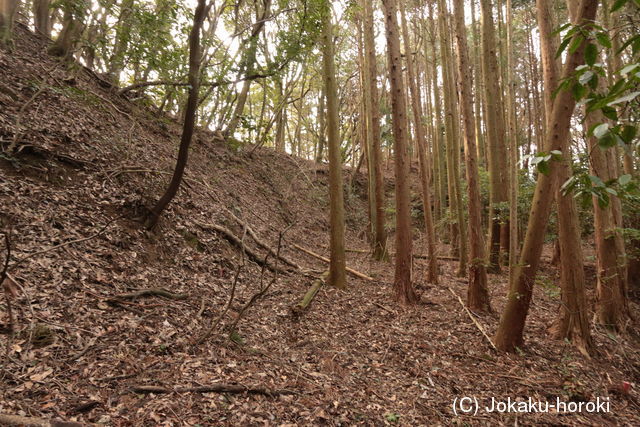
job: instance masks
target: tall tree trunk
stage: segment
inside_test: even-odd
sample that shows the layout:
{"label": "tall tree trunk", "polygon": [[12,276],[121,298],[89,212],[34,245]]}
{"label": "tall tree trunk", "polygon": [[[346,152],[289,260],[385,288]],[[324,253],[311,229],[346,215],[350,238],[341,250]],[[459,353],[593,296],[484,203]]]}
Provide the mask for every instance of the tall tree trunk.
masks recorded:
{"label": "tall tree trunk", "polygon": [[469,215],[468,227],[470,251],[469,282],[467,304],[471,310],[491,311],[487,282],[487,276],[485,264],[484,243],[481,220],[481,212],[480,189],[478,179],[478,172],[475,130],[475,123],[473,117],[473,102],[471,90],[473,83],[473,76],[469,62],[463,0],[454,0],[455,33],[458,51],[457,59],[459,74],[458,80],[465,134],[465,152],[467,187],[469,203],[468,209]]}
{"label": "tall tree trunk", "polygon": [[508,127],[509,156],[509,222],[507,231],[508,243],[508,261],[510,280],[513,280],[515,272],[515,265],[517,261],[518,243],[518,218],[517,213],[518,191],[518,132],[516,119],[515,80],[514,50],[513,41],[512,1],[508,0],[506,2],[507,11],[506,16],[507,42],[506,44],[507,54],[507,67],[506,71],[507,79],[507,106],[506,110]]}
{"label": "tall tree trunk", "polygon": [[51,37],[50,0],[34,0],[33,5],[34,25],[35,31],[47,37]]}
{"label": "tall tree trunk", "polygon": [[[525,238],[518,266],[508,294],[507,302],[494,339],[495,344],[500,350],[513,351],[524,344],[523,334],[543,244],[546,227],[549,217],[553,200],[550,196],[556,189],[559,169],[557,162],[552,162],[548,175],[539,174],[535,190]],[[544,151],[560,150],[569,134],[570,122],[576,102],[570,91],[561,91],[555,96],[549,129],[545,139]],[[576,68],[584,62],[585,41],[572,53],[568,54],[562,75],[562,79],[571,77]],[[578,22],[585,23],[594,19],[598,5],[598,0],[583,0],[578,13]]]}
{"label": "tall tree trunk", "polygon": [[70,0],[62,4],[63,16],[62,29],[54,42],[48,49],[49,54],[70,60],[72,56],[75,48],[80,40],[84,27],[84,19],[87,11],[83,0]]}
{"label": "tall tree trunk", "polygon": [[326,89],[322,88],[319,96],[318,105],[318,136],[317,149],[316,153],[315,158],[316,163],[320,163],[323,161],[324,153],[324,148],[326,144],[325,104],[325,90]]}
{"label": "tall tree trunk", "polygon": [[382,260],[388,258],[386,246],[387,234],[385,228],[385,214],[384,207],[385,203],[384,186],[382,171],[382,157],[380,135],[380,117],[377,78],[377,67],[375,47],[373,19],[373,9],[372,2],[364,0],[363,16],[364,32],[364,42],[365,84],[369,86],[365,93],[367,97],[366,103],[369,107],[367,117],[367,123],[370,152],[370,167],[372,168],[373,178],[374,207],[375,213],[372,217],[374,229],[373,236],[373,255],[375,259]]}
{"label": "tall tree trunk", "polygon": [[323,6],[322,39],[323,63],[323,79],[327,100],[327,121],[329,160],[330,220],[330,265],[328,281],[332,286],[341,289],[346,288],[346,266],[344,242],[344,215],[342,169],[342,162],[340,150],[338,93],[337,89],[334,56],[333,28],[331,20],[331,1],[327,0]]}
{"label": "tall tree trunk", "polygon": [[133,13],[134,0],[122,0],[120,4],[120,11],[117,23],[115,27],[116,28],[113,53],[110,60],[108,72],[115,83],[119,83],[121,74],[124,68],[124,63],[131,36],[132,23],[131,20]]}
{"label": "tall tree trunk", "polygon": [[176,195],[182,180],[188,159],[189,148],[191,143],[195,125],[198,100],[199,87],[200,83],[199,78],[201,59],[200,32],[204,21],[209,9],[206,5],[206,0],[199,0],[194,12],[193,25],[189,37],[189,64],[188,81],[190,86],[185,111],[183,128],[178,155],[176,166],[171,180],[165,192],[154,207],[151,210],[145,225],[147,229],[151,229],[155,227],[161,214]]}
{"label": "tall tree trunk", "polygon": [[[256,22],[253,24],[251,33],[248,39],[245,43],[247,45],[242,65],[245,77],[250,76],[253,72],[255,67],[258,44],[259,37],[264,27],[267,17],[270,14],[271,0],[265,0],[263,12],[260,15],[256,14]],[[230,121],[223,133],[226,136],[233,136],[240,122],[247,99],[252,80],[246,79],[243,83],[236,102],[235,108]]]}
{"label": "tall tree trunk", "polygon": [[[558,219],[561,280],[562,302],[558,321],[554,328],[555,338],[571,340],[583,353],[588,353],[592,345],[590,334],[585,292],[584,258],[581,245],[579,221],[575,201],[572,194],[563,195],[560,186],[571,176],[571,157],[569,140],[563,140],[561,146],[564,159],[559,166],[557,191],[555,195],[558,207]],[[555,56],[558,44],[553,35],[553,22],[550,10],[549,0],[537,0],[537,16],[539,28],[541,57],[543,66],[544,96],[545,111],[549,113],[546,118],[546,128],[551,129],[551,112],[553,108],[553,93],[558,85],[559,66]]]}
{"label": "tall tree trunk", "polygon": [[402,75],[402,66],[396,0],[383,0],[387,45],[387,54],[389,78],[391,89],[392,119],[395,158],[396,224],[396,251],[394,289],[396,301],[402,304],[412,304],[418,301],[418,297],[412,285],[412,243],[409,184],[409,157],[407,139],[408,126],[404,85]]}
{"label": "tall tree trunk", "polygon": [[7,49],[11,47],[12,42],[13,22],[16,11],[20,3],[19,0],[0,0],[0,48]]}
{"label": "tall tree trunk", "polygon": [[425,230],[427,242],[427,247],[429,259],[427,273],[427,281],[430,283],[437,283],[438,279],[438,272],[435,236],[432,214],[431,199],[431,195],[426,152],[426,142],[424,126],[422,122],[422,109],[419,91],[411,51],[411,44],[403,1],[401,0],[400,6],[400,10],[402,21],[402,29],[408,73],[407,79],[411,94],[411,102],[414,120],[414,125],[416,136],[416,144],[418,148],[418,153],[425,225]]}
{"label": "tall tree trunk", "polygon": [[505,130],[499,81],[500,69],[497,62],[495,32],[491,0],[481,0],[482,20],[482,56],[484,71],[484,84],[486,107],[486,123],[488,143],[488,161],[490,181],[489,240],[489,269],[493,272],[500,272],[500,235],[503,230],[508,230],[508,214],[504,206],[508,201],[508,178]]}

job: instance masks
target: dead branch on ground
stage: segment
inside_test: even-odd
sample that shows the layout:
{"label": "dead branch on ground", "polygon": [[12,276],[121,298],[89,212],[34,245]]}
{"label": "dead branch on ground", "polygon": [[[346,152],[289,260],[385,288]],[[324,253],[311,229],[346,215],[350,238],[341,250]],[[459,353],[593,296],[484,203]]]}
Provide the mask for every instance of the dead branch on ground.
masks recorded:
{"label": "dead branch on ground", "polygon": [[242,385],[227,384],[221,383],[216,383],[210,385],[191,387],[184,387],[170,388],[158,386],[149,386],[141,385],[132,387],[131,391],[135,393],[149,393],[164,394],[176,392],[179,393],[193,392],[198,393],[211,393],[256,394],[268,396],[289,395],[297,394],[296,391],[285,389],[269,389],[261,387],[250,387]]}
{"label": "dead branch on ground", "polygon": [[298,317],[306,310],[313,300],[319,291],[321,287],[325,284],[326,279],[329,275],[329,271],[327,270],[318,278],[314,281],[309,289],[304,296],[300,303],[296,305],[291,307],[291,311],[294,318]]}
{"label": "dead branch on ground", "polygon": [[95,424],[90,424],[67,421],[56,420],[52,420],[36,417],[29,417],[5,414],[0,414],[0,425],[7,426],[34,427],[83,427],[89,425],[93,425]]}
{"label": "dead branch on ground", "polygon": [[113,297],[106,300],[109,301],[115,301],[125,299],[136,299],[141,297],[152,296],[160,296],[168,299],[177,300],[184,300],[188,298],[188,294],[176,294],[162,288],[149,288],[130,293],[116,295]]}
{"label": "dead branch on ground", "polygon": [[[294,243],[292,246],[301,251],[307,254],[328,264],[331,263],[329,259],[313,252]],[[355,270],[348,267],[346,267],[346,271],[357,277],[361,278],[368,281],[374,281],[373,278]]]}
{"label": "dead branch on ground", "polygon": [[246,247],[238,237],[225,227],[215,224],[209,224],[194,220],[195,224],[205,229],[210,229],[216,231],[221,234],[230,242],[240,248],[244,248],[245,251],[249,258],[258,264],[270,270],[275,273],[286,273],[283,269],[277,266],[277,258],[276,261],[276,265],[273,265],[267,261],[268,257],[262,258],[256,252],[250,248]]}
{"label": "dead branch on ground", "polygon": [[460,297],[449,287],[447,288],[453,296],[457,298],[460,304],[467,313],[470,318],[474,324],[495,351],[498,352],[497,348],[491,339],[484,330],[483,328],[471,312],[466,306]]}

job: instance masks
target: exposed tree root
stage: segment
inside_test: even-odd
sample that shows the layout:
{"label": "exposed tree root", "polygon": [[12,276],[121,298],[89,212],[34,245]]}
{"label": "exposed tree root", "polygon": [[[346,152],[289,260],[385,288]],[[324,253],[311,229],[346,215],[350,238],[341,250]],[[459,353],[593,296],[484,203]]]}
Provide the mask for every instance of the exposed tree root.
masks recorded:
{"label": "exposed tree root", "polygon": [[[307,254],[328,264],[330,261],[329,259],[313,252],[296,244],[292,244],[292,246],[301,251]],[[373,278],[355,270],[348,267],[346,267],[346,271],[357,277],[361,278],[368,281],[374,281]]]}

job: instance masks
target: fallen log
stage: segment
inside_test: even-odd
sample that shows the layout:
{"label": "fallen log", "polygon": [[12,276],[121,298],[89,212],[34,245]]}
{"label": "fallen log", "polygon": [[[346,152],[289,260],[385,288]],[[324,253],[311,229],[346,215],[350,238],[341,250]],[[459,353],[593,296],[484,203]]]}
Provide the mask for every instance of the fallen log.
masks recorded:
{"label": "fallen log", "polygon": [[164,394],[176,392],[181,393],[193,392],[196,393],[209,393],[256,394],[268,396],[287,395],[298,394],[295,391],[286,389],[269,389],[261,387],[250,387],[242,385],[225,384],[221,383],[216,383],[210,385],[191,387],[183,387],[171,388],[159,386],[151,386],[141,385],[132,387],[131,391],[135,393],[139,393],[143,394],[148,393]]}
{"label": "fallen log", "polygon": [[[331,263],[329,259],[313,252],[294,243],[292,246],[301,251],[307,254],[328,264]],[[361,278],[368,281],[375,281],[372,277],[366,275],[348,267],[346,267],[346,271],[357,277]]]}
{"label": "fallen log", "polygon": [[216,224],[210,224],[194,221],[199,226],[203,228],[213,230],[221,234],[229,241],[245,252],[251,260],[264,267],[274,272],[285,274],[287,272],[279,267],[273,265],[265,260],[267,259],[260,256],[252,249],[244,245],[243,241],[226,228]]}
{"label": "fallen log", "polygon": [[301,302],[296,305],[291,307],[291,312],[294,319],[296,319],[306,310],[313,300],[322,286],[325,284],[326,279],[329,275],[329,271],[327,269],[320,277],[313,281],[311,286],[304,296]]}

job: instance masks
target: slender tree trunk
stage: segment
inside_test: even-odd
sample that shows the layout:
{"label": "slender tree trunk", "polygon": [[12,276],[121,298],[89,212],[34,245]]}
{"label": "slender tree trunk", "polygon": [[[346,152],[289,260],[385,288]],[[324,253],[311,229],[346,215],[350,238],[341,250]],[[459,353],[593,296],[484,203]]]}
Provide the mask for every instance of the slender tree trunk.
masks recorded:
{"label": "slender tree trunk", "polygon": [[73,52],[79,41],[84,28],[84,20],[86,13],[85,4],[83,0],[70,0],[62,4],[63,14],[63,18],[62,29],[54,42],[49,48],[48,52],[52,55],[67,59],[71,59]]}
{"label": "slender tree trunk", "polygon": [[342,162],[340,150],[338,93],[337,89],[334,54],[333,27],[331,20],[331,1],[327,0],[323,7],[322,38],[323,64],[323,78],[324,86],[327,97],[327,121],[329,160],[330,220],[330,264],[328,282],[333,286],[340,289],[346,289],[346,266],[344,242],[344,215],[342,169]]}
{"label": "slender tree trunk", "polygon": [[518,132],[516,118],[515,68],[514,59],[512,11],[512,0],[506,0],[507,11],[506,16],[507,38],[507,67],[506,71],[507,77],[507,109],[506,109],[508,128],[509,154],[509,221],[507,230],[508,242],[507,251],[510,280],[513,280],[515,272],[515,265],[517,261],[518,243],[518,218],[517,213],[518,191]]}
{"label": "slender tree trunk", "polygon": [[500,69],[497,62],[495,32],[491,0],[481,0],[482,20],[482,57],[484,69],[484,84],[486,107],[486,123],[489,155],[488,160],[490,179],[489,242],[489,268],[491,272],[500,272],[500,237],[502,230],[508,230],[508,214],[504,206],[508,201],[508,178],[505,130],[503,118],[503,108],[501,100],[501,91],[499,83]]}
{"label": "slender tree trunk", "polygon": [[[256,14],[256,21],[252,27],[252,31],[246,43],[247,47],[244,55],[243,66],[244,75],[248,76],[252,74],[255,67],[258,44],[259,37],[264,27],[267,17],[270,14],[271,0],[265,0],[263,12],[260,15]],[[230,121],[223,133],[226,136],[233,136],[240,122],[248,96],[252,80],[245,80],[239,93],[236,102],[235,108]]]}
{"label": "slender tree trunk", "polygon": [[189,37],[189,67],[188,80],[190,87],[185,112],[183,128],[176,166],[171,180],[165,193],[151,210],[145,225],[148,230],[154,228],[158,221],[160,216],[167,206],[173,199],[177,193],[187,164],[189,149],[194,131],[198,101],[199,86],[200,84],[199,78],[201,59],[200,33],[204,21],[209,9],[206,5],[206,0],[199,0],[194,13],[193,24]]}
{"label": "slender tree trunk", "polygon": [[427,281],[430,283],[438,283],[438,270],[435,237],[433,222],[431,202],[431,195],[429,177],[427,169],[426,142],[424,126],[422,122],[422,109],[419,90],[417,84],[416,75],[413,63],[413,56],[411,53],[411,44],[403,1],[401,0],[400,9],[403,38],[405,49],[405,56],[407,64],[407,79],[411,94],[411,102],[414,119],[414,124],[419,163],[426,236],[427,242],[427,248],[429,259],[427,273]]}
{"label": "slender tree trunk", "polygon": [[468,225],[470,253],[469,280],[467,303],[470,309],[481,311],[491,311],[487,282],[487,276],[485,264],[484,243],[481,221],[481,211],[480,190],[478,178],[477,151],[476,147],[475,124],[473,117],[473,102],[471,90],[473,83],[473,77],[469,63],[463,0],[454,0],[455,35],[457,42],[458,54],[457,59],[459,74],[458,84],[460,95],[465,134],[465,152],[467,187],[469,202],[468,210],[469,214],[469,221]]}
{"label": "slender tree trunk", "polygon": [[5,49],[11,48],[14,17],[20,3],[20,0],[0,0],[0,48]]}
{"label": "slender tree trunk", "polygon": [[35,31],[47,37],[51,37],[50,0],[33,0],[33,7],[34,23]]}
{"label": "slender tree trunk", "polygon": [[395,160],[396,222],[396,254],[394,288],[396,301],[402,304],[413,304],[419,300],[412,283],[412,243],[409,184],[409,157],[407,139],[408,127],[404,85],[402,75],[402,67],[396,0],[383,0],[387,45],[387,55],[391,96]]}
{"label": "slender tree trunk", "polygon": [[373,7],[370,1],[364,0],[363,10],[364,38],[364,62],[366,70],[364,82],[369,88],[365,91],[368,100],[366,102],[368,106],[367,123],[371,163],[373,177],[374,207],[375,213],[372,218],[374,228],[373,237],[373,255],[375,259],[382,260],[388,258],[386,246],[387,235],[385,228],[385,214],[384,207],[385,203],[384,186],[382,171],[382,157],[380,135],[380,118],[377,79],[377,73],[373,18]]}
{"label": "slender tree trunk", "polygon": [[323,161],[324,153],[324,148],[326,144],[325,106],[325,90],[323,87],[319,95],[318,106],[318,138],[317,149],[315,159],[316,163],[320,163]]}
{"label": "slender tree trunk", "polygon": [[[591,340],[587,310],[585,291],[584,261],[581,244],[579,223],[576,204],[572,194],[563,195],[558,184],[556,192],[556,197],[558,208],[558,219],[561,279],[562,301],[559,318],[553,332],[556,338],[571,340],[583,353],[588,353],[591,347]],[[547,123],[546,129],[551,129],[551,112],[553,108],[553,99],[552,94],[558,86],[559,67],[555,55],[557,48],[557,42],[553,35],[553,22],[551,17],[549,0],[537,0],[537,17],[539,26],[541,55],[543,66],[544,96],[545,111],[549,112],[546,119]],[[563,161],[559,166],[559,185],[564,182],[571,176],[571,162],[570,143],[567,139],[561,142],[561,149],[564,157]]]}
{"label": "slender tree trunk", "polygon": [[[544,237],[553,199],[550,195],[556,190],[559,168],[558,162],[551,162],[549,175],[539,174],[535,190],[525,238],[515,276],[509,290],[507,302],[494,339],[495,344],[500,350],[513,351],[524,344],[523,333],[532,295],[533,288],[544,241]],[[569,134],[570,122],[576,102],[570,91],[561,91],[556,95],[553,105],[550,125],[545,140],[544,151],[560,150]],[[584,61],[585,42],[582,42],[574,52],[569,54],[561,78],[569,78]],[[595,19],[598,4],[598,0],[583,0],[578,13],[578,22],[582,23]]]}

